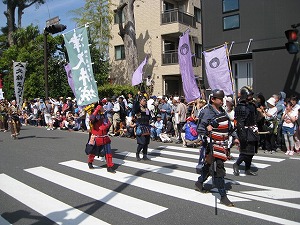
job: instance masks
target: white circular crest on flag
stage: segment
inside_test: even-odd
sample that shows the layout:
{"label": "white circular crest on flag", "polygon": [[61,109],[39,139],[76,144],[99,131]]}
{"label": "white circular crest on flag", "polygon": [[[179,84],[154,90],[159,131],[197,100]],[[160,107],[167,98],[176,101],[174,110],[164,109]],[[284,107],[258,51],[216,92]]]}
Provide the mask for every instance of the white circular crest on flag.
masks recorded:
{"label": "white circular crest on flag", "polygon": [[183,44],[180,49],[180,53],[183,55],[186,55],[189,51],[189,46],[187,44]]}
{"label": "white circular crest on flag", "polygon": [[214,69],[218,67],[220,64],[220,60],[216,57],[214,58],[209,62],[209,66]]}

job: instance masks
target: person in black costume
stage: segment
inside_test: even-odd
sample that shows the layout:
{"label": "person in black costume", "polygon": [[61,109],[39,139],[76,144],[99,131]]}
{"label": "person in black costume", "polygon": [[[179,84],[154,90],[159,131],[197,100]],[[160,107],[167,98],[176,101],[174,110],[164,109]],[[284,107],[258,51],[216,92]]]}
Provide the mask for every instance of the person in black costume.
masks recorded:
{"label": "person in black costume", "polygon": [[147,156],[148,146],[150,142],[150,120],[151,118],[150,111],[147,107],[147,100],[145,96],[138,96],[135,102],[133,110],[133,115],[136,119],[136,138],[138,146],[137,147],[136,157],[137,161],[141,161],[140,155],[141,150],[143,154],[143,160],[150,160]]}
{"label": "person in black costume", "polygon": [[245,164],[245,175],[251,175],[256,176],[257,174],[250,169],[253,156],[257,153],[259,137],[258,132],[257,121],[256,123],[257,117],[257,111],[256,106],[253,101],[253,92],[250,87],[245,86],[240,89],[240,98],[238,103],[235,109],[235,118],[237,130],[237,134],[240,142],[240,153],[238,158],[233,165],[234,175],[238,177],[240,173],[239,166],[244,160]]}

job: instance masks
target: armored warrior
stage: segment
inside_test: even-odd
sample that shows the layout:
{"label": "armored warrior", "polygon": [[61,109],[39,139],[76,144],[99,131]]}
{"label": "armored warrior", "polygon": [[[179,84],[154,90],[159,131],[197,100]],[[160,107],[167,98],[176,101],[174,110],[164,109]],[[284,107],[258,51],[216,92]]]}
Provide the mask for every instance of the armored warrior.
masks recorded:
{"label": "armored warrior", "polygon": [[254,175],[258,175],[250,169],[253,156],[257,152],[259,136],[258,133],[258,129],[256,121],[257,117],[257,110],[255,105],[253,101],[253,92],[249,87],[245,86],[240,89],[240,98],[238,103],[235,109],[235,121],[237,129],[237,133],[240,143],[240,152],[239,157],[233,165],[234,175],[238,177],[240,173],[239,166],[244,160],[245,164],[245,175],[251,175],[256,176]]}
{"label": "armored warrior", "polygon": [[90,120],[90,137],[87,145],[86,152],[88,155],[88,165],[90,169],[94,168],[92,162],[93,164],[94,159],[97,154],[101,154],[101,152],[104,152],[106,160],[107,166],[107,171],[112,173],[116,173],[116,172],[113,167],[114,163],[112,162],[112,158],[111,141],[108,135],[108,131],[111,125],[111,124],[107,117],[105,116],[103,107],[100,105],[98,105],[90,116],[89,118]]}
{"label": "armored warrior", "polygon": [[195,184],[195,190],[202,192],[208,192],[204,189],[203,184],[211,174],[212,178],[213,184],[218,190],[221,197],[220,202],[227,206],[235,206],[228,198],[225,188],[225,184],[224,177],[226,174],[224,163],[227,159],[227,152],[229,135],[231,134],[234,138],[234,142],[238,145],[238,141],[234,133],[232,133],[233,129],[230,121],[228,116],[225,112],[222,107],[223,103],[224,94],[223,90],[215,89],[212,93],[209,103],[199,114],[199,120],[198,124],[197,131],[201,136],[203,141],[203,145],[200,151],[200,160],[204,159],[205,154],[205,160],[203,160],[203,166],[200,171],[201,175],[199,176],[198,180]]}
{"label": "armored warrior", "polygon": [[11,104],[8,109],[9,120],[8,120],[10,124],[11,130],[11,137],[16,140],[20,133],[21,124],[19,118],[20,112],[18,108],[17,109],[16,101],[12,99]]}

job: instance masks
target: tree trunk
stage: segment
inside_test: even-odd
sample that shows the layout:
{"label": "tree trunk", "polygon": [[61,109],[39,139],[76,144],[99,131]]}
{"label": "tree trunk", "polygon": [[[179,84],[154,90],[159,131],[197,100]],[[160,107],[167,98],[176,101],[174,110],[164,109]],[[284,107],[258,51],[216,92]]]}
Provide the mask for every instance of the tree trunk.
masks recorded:
{"label": "tree trunk", "polygon": [[24,8],[23,8],[19,6],[18,9],[18,26],[16,27],[21,28],[22,27],[21,24],[23,12]]}
{"label": "tree trunk", "polygon": [[7,17],[8,34],[8,40],[9,46],[13,46],[15,43],[13,37],[13,33],[15,30],[15,16],[16,2],[13,0],[8,0],[7,3],[7,11],[5,13],[6,19]]}
{"label": "tree trunk", "polygon": [[[135,0],[128,0],[126,4],[125,2],[124,4],[122,0],[120,0],[120,5],[117,11],[119,16],[119,25],[120,31],[119,35],[122,37],[124,45],[127,69],[127,74],[130,82],[135,69],[136,70],[138,66],[138,55],[136,41],[135,25],[134,14],[134,4]],[[125,18],[124,28],[122,22],[122,11],[123,11]]]}

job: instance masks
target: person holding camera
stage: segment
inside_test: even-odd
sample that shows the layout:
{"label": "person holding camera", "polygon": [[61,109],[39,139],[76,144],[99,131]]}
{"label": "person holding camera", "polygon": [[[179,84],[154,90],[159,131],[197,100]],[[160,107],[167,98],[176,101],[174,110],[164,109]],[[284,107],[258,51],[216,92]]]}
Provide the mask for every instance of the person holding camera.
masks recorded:
{"label": "person holding camera", "polygon": [[202,174],[198,177],[198,180],[195,184],[195,191],[206,192],[203,186],[203,184],[211,174],[213,178],[213,185],[217,188],[219,193],[221,197],[220,202],[225,205],[231,207],[235,205],[228,199],[225,187],[225,183],[224,178],[226,174],[224,163],[227,159],[227,152],[229,135],[234,135],[234,142],[238,145],[238,141],[233,133],[231,134],[233,130],[228,116],[222,107],[224,95],[224,91],[219,89],[214,89],[210,97],[209,103],[200,113],[198,121],[197,132],[201,135],[203,142],[202,146],[200,150],[200,162],[201,160],[202,154],[205,155],[205,159],[203,163],[204,164],[200,171],[198,171]]}

